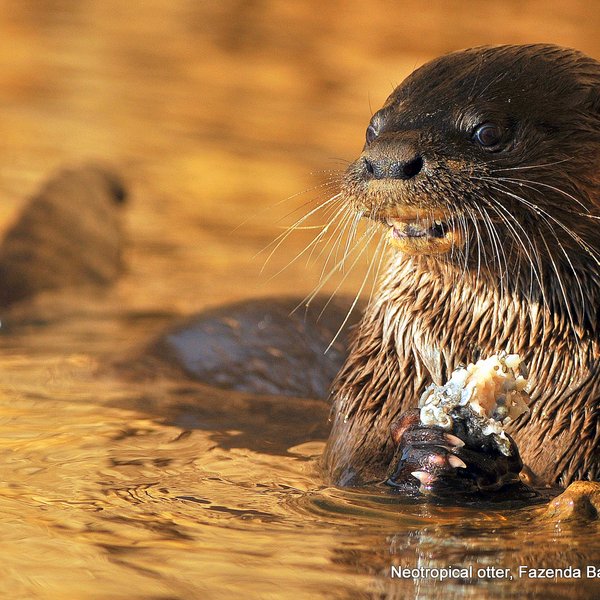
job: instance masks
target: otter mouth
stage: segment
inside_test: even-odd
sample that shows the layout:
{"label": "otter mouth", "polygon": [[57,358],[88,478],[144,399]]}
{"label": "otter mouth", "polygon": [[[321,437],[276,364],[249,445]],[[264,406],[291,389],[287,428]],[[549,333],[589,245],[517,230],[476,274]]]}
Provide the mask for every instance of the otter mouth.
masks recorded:
{"label": "otter mouth", "polygon": [[392,228],[391,236],[397,239],[408,238],[444,238],[450,229],[449,225],[445,221],[435,220],[432,225],[421,222],[408,222],[395,219],[386,219],[386,224]]}
{"label": "otter mouth", "polygon": [[462,245],[462,236],[454,229],[453,225],[443,218],[447,215],[435,214],[419,214],[415,211],[403,211],[393,215],[385,216],[382,220],[389,228],[389,240],[392,245],[402,251],[409,254],[440,254],[449,252],[455,246]]}

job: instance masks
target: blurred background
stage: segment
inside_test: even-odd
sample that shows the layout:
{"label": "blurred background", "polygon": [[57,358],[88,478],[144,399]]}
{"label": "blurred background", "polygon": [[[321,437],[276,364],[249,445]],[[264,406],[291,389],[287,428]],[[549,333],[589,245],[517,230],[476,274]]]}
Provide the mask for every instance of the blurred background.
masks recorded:
{"label": "blurred background", "polygon": [[[331,192],[318,187],[338,172],[360,151],[369,117],[411,70],[441,53],[479,44],[550,42],[573,47],[600,58],[600,4],[576,0],[517,0],[511,1],[433,0],[423,3],[383,0],[290,1],[286,0],[3,0],[0,4],[0,163],[0,223],[9,224],[22,200],[55,168],[94,159],[108,161],[127,178],[130,189],[128,277],[120,287],[128,304],[162,306],[186,312],[230,299],[289,291],[291,287],[307,293],[317,284],[321,268],[296,261],[283,274],[271,279],[315,234],[299,231],[275,253],[264,276],[258,275],[268,252],[255,256],[280,233],[287,213],[306,203],[326,199]],[[359,268],[342,286],[354,291],[363,272]]]}

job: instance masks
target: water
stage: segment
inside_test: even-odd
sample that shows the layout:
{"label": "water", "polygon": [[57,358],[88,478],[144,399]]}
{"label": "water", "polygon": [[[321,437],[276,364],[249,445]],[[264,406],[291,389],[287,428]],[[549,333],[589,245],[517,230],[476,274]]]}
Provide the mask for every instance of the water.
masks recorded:
{"label": "water", "polygon": [[[327,406],[317,401],[255,398],[167,378],[139,382],[112,366],[115,358],[128,357],[176,317],[236,299],[289,292],[308,293],[317,281],[320,268],[301,259],[270,280],[311,238],[311,231],[299,232],[273,257],[265,275],[259,274],[263,258],[254,256],[280,232],[276,217],[312,198],[325,198],[321,185],[357,153],[369,114],[414,66],[441,52],[478,43],[552,40],[600,56],[597,14],[586,14],[586,4],[507,2],[486,7],[474,2],[433,2],[425,9],[400,10],[390,2],[293,3],[272,1],[138,2],[1,2],[0,83],[2,223],[8,226],[26,197],[53,168],[96,157],[118,166],[129,185],[127,271],[119,283],[100,297],[73,295],[44,299],[2,320],[0,396],[0,513],[2,517],[0,588],[3,597],[20,598],[397,598],[591,598],[598,595],[598,579],[518,578],[518,565],[562,567],[599,564],[599,525],[546,525],[537,520],[542,508],[478,507],[446,508],[403,501],[381,490],[340,490],[323,486],[317,465],[326,434]],[[470,580],[391,579],[390,567],[446,567],[474,567]],[[510,567],[513,580],[476,574],[487,567]],[[346,292],[358,289],[363,275],[359,268],[341,286]],[[281,199],[314,188],[278,208]]]}

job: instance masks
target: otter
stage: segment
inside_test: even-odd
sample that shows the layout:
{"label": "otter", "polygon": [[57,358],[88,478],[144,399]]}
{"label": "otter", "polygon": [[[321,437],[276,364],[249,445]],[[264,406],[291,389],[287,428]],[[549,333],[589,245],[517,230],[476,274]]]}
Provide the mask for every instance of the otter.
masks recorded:
{"label": "otter", "polygon": [[[5,230],[0,249],[0,307],[3,319],[7,314],[12,316],[24,306],[22,317],[31,311],[31,302],[43,294],[60,293],[65,290],[87,290],[92,294],[115,281],[123,271],[123,237],[122,214],[127,195],[124,182],[110,166],[91,163],[61,170],[49,179],[35,195],[27,201],[19,217]],[[9,326],[14,319],[8,318]]]}
{"label": "otter", "polygon": [[[356,302],[341,299],[336,306],[351,330],[347,350],[339,347],[348,331],[337,337],[335,352],[321,356],[332,340],[332,312],[323,325],[314,314],[287,321],[283,313],[298,303],[295,299],[238,304],[189,319],[144,347],[144,358],[176,368],[171,373],[253,393],[302,396],[302,375],[310,380],[309,394],[321,395],[337,370],[331,389],[331,430],[322,461],[326,479],[335,485],[354,486],[385,480],[400,489],[438,490],[493,489],[515,481],[524,463],[532,481],[564,487],[576,480],[600,479],[600,322],[600,63],[579,52],[549,44],[474,48],[449,54],[418,68],[392,94],[368,124],[363,152],[344,173],[341,194],[349,209],[379,225],[393,252],[385,272],[359,323],[343,317]],[[29,205],[0,248],[0,271],[4,281],[0,305],[8,308],[38,292],[76,283],[110,283],[120,270],[120,209],[125,193],[115,177],[85,169],[61,175]],[[518,353],[528,366],[532,384],[530,411],[510,424],[512,456],[501,458],[484,444],[477,446],[464,426],[451,434],[421,424],[413,411],[424,388],[433,381],[440,386],[456,367],[499,352]],[[58,244],[79,205],[60,198],[74,195],[71,178],[81,182],[75,194],[93,207],[90,233],[105,220],[108,225],[91,252],[68,251],[76,266],[54,270],[54,257],[28,253],[32,247],[43,250],[48,240]],[[38,222],[47,230],[55,207],[60,207],[55,236],[30,236]],[[75,236],[73,248],[90,246],[87,233]],[[244,347],[228,362],[232,347],[242,342]],[[330,303],[319,300],[317,313]]]}
{"label": "otter", "polygon": [[[541,482],[564,486],[578,479],[598,480],[600,476],[600,123],[600,63],[575,50],[548,45],[480,47],[452,53],[421,66],[398,87],[370,120],[362,153],[346,170],[341,192],[346,202],[362,215],[380,223],[394,252],[378,290],[355,331],[347,360],[333,382],[332,429],[322,461],[331,483],[353,486],[384,479],[399,442],[398,460],[410,463],[408,469],[392,468],[404,478],[411,471],[430,488],[447,481],[457,469],[483,468],[493,475],[494,465],[482,466],[476,454],[420,425],[410,413],[428,382],[442,384],[456,367],[501,351],[520,354],[529,368],[532,385],[530,411],[516,419],[508,428],[526,466]],[[443,473],[431,466],[453,455],[462,459],[444,463]],[[508,469],[521,470],[519,460]]]}

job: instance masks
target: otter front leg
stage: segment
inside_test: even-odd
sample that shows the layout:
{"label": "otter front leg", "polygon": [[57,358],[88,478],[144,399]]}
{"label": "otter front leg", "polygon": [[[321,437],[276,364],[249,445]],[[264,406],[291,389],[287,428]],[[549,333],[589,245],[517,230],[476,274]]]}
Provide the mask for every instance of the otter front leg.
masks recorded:
{"label": "otter front leg", "polygon": [[418,490],[423,493],[439,496],[495,492],[510,485],[512,494],[516,486],[531,495],[532,491],[520,482],[519,475],[523,465],[516,445],[510,437],[510,451],[508,456],[499,451],[496,445],[490,442],[489,437],[481,435],[471,429],[466,421],[455,420],[454,431],[450,433],[437,426],[426,426],[421,423],[419,409],[412,409],[402,414],[392,426],[392,438],[397,447],[387,475],[387,484],[403,491]]}

